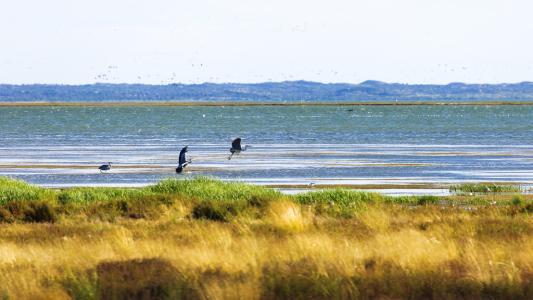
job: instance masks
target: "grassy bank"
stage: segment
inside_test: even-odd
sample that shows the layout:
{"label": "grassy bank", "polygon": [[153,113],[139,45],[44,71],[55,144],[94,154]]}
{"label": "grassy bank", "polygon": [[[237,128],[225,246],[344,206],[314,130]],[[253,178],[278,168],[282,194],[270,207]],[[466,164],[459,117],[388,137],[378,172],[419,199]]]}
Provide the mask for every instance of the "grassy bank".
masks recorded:
{"label": "grassy bank", "polygon": [[442,197],[388,197],[380,194],[341,190],[329,190],[289,196],[270,189],[238,183],[226,183],[206,178],[180,181],[169,180],[141,189],[97,188],[80,188],[61,190],[44,189],[0,177],[0,296],[9,299],[144,299],[148,298],[189,299],[323,299],[418,298],[531,299],[533,295],[533,224],[531,217],[533,199],[531,195],[491,194]]}

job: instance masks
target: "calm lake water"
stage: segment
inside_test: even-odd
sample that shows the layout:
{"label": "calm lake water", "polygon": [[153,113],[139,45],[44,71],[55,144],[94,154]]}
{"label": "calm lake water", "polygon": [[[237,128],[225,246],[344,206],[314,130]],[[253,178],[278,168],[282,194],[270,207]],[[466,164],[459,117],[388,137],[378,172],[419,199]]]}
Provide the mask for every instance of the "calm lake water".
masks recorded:
{"label": "calm lake water", "polygon": [[[533,184],[533,106],[480,106],[374,106],[222,107],[0,107],[0,176],[10,176],[47,186],[102,185],[135,186],[149,184],[167,177],[185,177],[199,175],[207,175],[262,184],[336,184],[382,184],[449,183],[472,181],[505,181]],[[188,173],[181,175],[174,174],[179,148],[189,144],[191,163]],[[244,144],[251,144],[252,148],[231,160],[227,160],[231,139],[242,136]],[[113,162],[113,170],[107,174],[99,174],[97,166],[108,161]]]}

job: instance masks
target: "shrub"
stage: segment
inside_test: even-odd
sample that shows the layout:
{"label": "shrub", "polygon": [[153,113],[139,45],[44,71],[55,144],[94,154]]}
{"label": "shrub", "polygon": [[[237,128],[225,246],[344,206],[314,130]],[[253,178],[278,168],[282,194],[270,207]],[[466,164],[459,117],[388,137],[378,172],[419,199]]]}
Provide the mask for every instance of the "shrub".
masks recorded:
{"label": "shrub", "polygon": [[61,282],[63,286],[66,290],[69,295],[74,299],[79,300],[90,300],[97,299],[98,288],[97,283],[97,279],[96,272],[90,270],[90,272],[74,274],[68,274]]}
{"label": "shrub", "polygon": [[40,223],[44,222],[48,222],[52,223],[57,221],[58,217],[57,216],[56,209],[54,205],[48,202],[44,201],[12,201],[0,208],[0,222],[13,222],[17,221],[32,222],[36,222]]}
{"label": "shrub", "polygon": [[137,219],[141,218],[145,218],[154,219],[160,216],[165,212],[164,207],[172,205],[174,202],[173,198],[162,195],[152,196],[146,196],[134,199],[127,201],[123,201],[126,203],[122,207],[122,212],[123,216]]}
{"label": "shrub", "polygon": [[204,200],[199,202],[193,207],[192,214],[193,218],[198,219],[206,219],[216,221],[228,221],[236,217],[241,216],[246,214],[249,215],[253,214],[255,211],[254,207],[247,201],[240,200],[234,201],[212,200]]}
{"label": "shrub", "polygon": [[228,210],[212,204],[214,203],[212,202],[203,201],[194,206],[192,213],[193,218],[198,219],[205,219],[215,221],[228,221]]}
{"label": "shrub", "polygon": [[80,214],[90,219],[105,221],[114,221],[119,217],[138,219],[154,219],[159,217],[166,211],[165,206],[169,206],[173,204],[173,200],[171,198],[163,196],[147,196],[137,199],[111,199],[107,201],[100,201],[90,202],[84,205],[74,205],[70,203],[62,207],[62,212],[69,215],[73,215]]}
{"label": "shrub", "polygon": [[48,222],[53,223],[57,220],[57,216],[56,212],[54,208],[50,203],[46,202],[29,202],[27,208],[24,213],[24,221],[29,222]]}
{"label": "shrub", "polygon": [[533,201],[529,201],[529,203],[528,203],[523,207],[522,211],[526,213],[533,213]]}
{"label": "shrub", "polygon": [[417,204],[420,205],[438,204],[439,200],[439,197],[428,195],[424,196],[421,196],[417,197]]}
{"label": "shrub", "polygon": [[302,260],[282,263],[274,263],[265,267],[263,271],[262,284],[262,292],[261,299],[351,299],[356,298],[356,290],[353,284],[349,278],[338,273],[334,270],[321,270],[315,262],[307,259],[300,259]]}
{"label": "shrub", "polygon": [[516,206],[522,206],[526,203],[525,202],[522,196],[520,195],[514,195],[511,201],[512,204]]}
{"label": "shrub", "polygon": [[15,219],[9,210],[5,208],[1,207],[0,208],[0,222],[6,222],[10,223],[15,221]]}
{"label": "shrub", "polygon": [[141,259],[111,262],[104,262],[99,264],[96,269],[98,277],[98,298],[105,299],[195,299],[200,298],[194,285],[190,282],[175,269],[170,262],[162,259],[154,258],[150,259]]}

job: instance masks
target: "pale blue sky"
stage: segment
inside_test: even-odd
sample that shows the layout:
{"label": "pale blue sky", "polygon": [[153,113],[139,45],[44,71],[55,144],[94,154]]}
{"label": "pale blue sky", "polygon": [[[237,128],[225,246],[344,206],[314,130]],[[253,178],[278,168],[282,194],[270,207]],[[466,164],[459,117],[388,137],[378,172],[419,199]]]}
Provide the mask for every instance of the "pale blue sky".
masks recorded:
{"label": "pale blue sky", "polygon": [[308,80],[326,82],[358,82],[369,79],[407,83],[487,82],[491,83],[533,81],[533,1],[523,0],[345,0],[314,1],[310,0],[197,0],[191,1],[153,0],[149,1],[107,0],[76,1],[72,0],[19,0],[0,2],[0,83],[60,83],[71,84],[101,82],[155,83],[252,82],[294,80]]}

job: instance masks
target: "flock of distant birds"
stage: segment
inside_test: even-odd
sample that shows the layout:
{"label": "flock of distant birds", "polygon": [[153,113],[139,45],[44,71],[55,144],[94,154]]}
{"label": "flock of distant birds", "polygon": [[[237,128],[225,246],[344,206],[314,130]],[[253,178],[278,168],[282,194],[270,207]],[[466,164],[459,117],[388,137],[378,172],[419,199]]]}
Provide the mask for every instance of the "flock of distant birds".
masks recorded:
{"label": "flock of distant birds", "polygon": [[[192,163],[192,159],[186,160],[186,154],[188,151],[188,146],[184,146],[180,151],[179,156],[178,165],[176,169],[176,173],[182,173],[185,167],[191,163]],[[240,154],[240,152],[245,151],[252,146],[246,145],[242,148],[241,141],[240,137],[233,140],[231,146],[230,150],[230,154],[227,159],[230,160],[236,154]],[[106,164],[104,164],[98,167],[101,173],[105,172],[110,171],[112,166],[110,161]]]}

